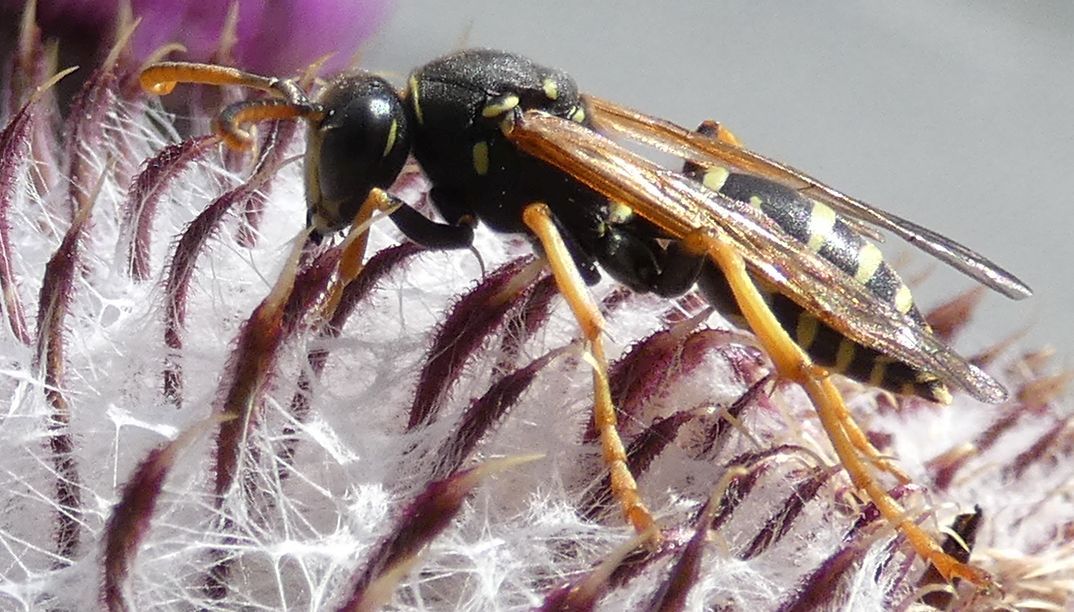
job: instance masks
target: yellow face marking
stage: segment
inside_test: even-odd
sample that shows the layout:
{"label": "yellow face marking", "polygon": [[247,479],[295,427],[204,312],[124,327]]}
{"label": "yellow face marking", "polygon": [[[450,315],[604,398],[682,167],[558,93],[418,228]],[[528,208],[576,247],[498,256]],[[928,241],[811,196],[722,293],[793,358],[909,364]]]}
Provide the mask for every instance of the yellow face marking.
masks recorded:
{"label": "yellow face marking", "polygon": [[618,201],[611,201],[609,207],[609,211],[607,221],[611,224],[619,224],[626,223],[633,215],[633,211],[629,206]]}
{"label": "yellow face marking", "polygon": [[585,111],[583,107],[579,105],[575,107],[571,114],[570,113],[569,119],[577,123],[582,123],[586,120],[586,115]]}
{"label": "yellow face marking", "polygon": [[797,321],[796,336],[797,344],[804,350],[808,350],[815,340],[818,329],[818,321],[815,317],[808,313],[803,311],[799,316]]}
{"label": "yellow face marking", "polygon": [[705,187],[715,192],[719,192],[723,187],[729,177],[730,173],[727,168],[717,166],[708,169],[703,176],[702,183]]}
{"label": "yellow face marking", "polygon": [[489,156],[488,143],[483,141],[474,144],[472,150],[472,157],[474,170],[478,175],[483,176],[487,174],[489,169]]}
{"label": "yellow face marking", "polygon": [[857,254],[857,268],[855,274],[855,280],[860,284],[865,285],[871,280],[883,261],[883,256],[880,250],[874,244],[866,242]]}
{"label": "yellow face marking", "polygon": [[419,124],[423,124],[423,115],[420,103],[419,94],[420,85],[416,76],[411,76],[409,83],[409,87],[411,95],[412,105]]}
{"label": "yellow face marking", "polygon": [[382,153],[382,157],[387,157],[391,151],[396,141],[398,127],[397,122],[394,118],[390,125],[385,147]]}
{"label": "yellow face marking", "polygon": [[809,240],[807,245],[809,249],[817,253],[826,243],[828,238],[832,233],[836,220],[836,214],[833,209],[823,203],[814,201],[809,221]]}
{"label": "yellow face marking", "polygon": [[511,94],[503,97],[485,106],[482,110],[482,116],[486,118],[492,118],[497,117],[513,109],[519,105],[520,101],[519,96]]}
{"label": "yellow face marking", "polygon": [[909,312],[913,306],[913,299],[910,289],[904,284],[898,288],[894,297],[894,304],[899,313],[905,314]]}
{"label": "yellow face marking", "polygon": [[547,98],[551,100],[556,100],[558,97],[558,87],[556,83],[553,79],[547,78],[542,83],[542,88]]}
{"label": "yellow face marking", "polygon": [[853,341],[843,338],[840,342],[839,346],[837,350],[836,361],[833,370],[841,373],[846,371],[853,361],[857,348]]}

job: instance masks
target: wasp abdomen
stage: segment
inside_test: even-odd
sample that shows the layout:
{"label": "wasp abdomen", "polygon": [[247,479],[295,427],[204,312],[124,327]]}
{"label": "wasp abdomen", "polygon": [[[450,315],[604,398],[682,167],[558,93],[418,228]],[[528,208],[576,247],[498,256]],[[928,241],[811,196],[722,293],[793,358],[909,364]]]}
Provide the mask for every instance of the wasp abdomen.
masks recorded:
{"label": "wasp abdomen", "polygon": [[[909,289],[894,270],[885,262],[879,249],[855,231],[826,204],[812,200],[785,186],[753,175],[734,173],[719,167],[704,169],[687,167],[688,174],[709,188],[735,200],[750,203],[779,225],[782,230],[853,278],[878,298],[891,304],[917,324],[928,327],[914,303]],[[781,294],[771,294],[770,303],[774,315],[787,332],[810,356],[815,363],[852,379],[901,394],[915,395],[945,404],[951,398],[945,384],[931,373],[920,371],[880,352],[851,340]],[[736,317],[740,313],[719,270],[707,265],[700,284],[706,296],[726,313]]]}

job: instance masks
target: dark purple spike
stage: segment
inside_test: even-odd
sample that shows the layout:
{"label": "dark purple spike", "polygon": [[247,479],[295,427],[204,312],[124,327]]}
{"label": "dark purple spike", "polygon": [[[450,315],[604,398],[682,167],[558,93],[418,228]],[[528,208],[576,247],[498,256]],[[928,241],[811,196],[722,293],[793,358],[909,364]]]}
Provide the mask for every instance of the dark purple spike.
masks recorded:
{"label": "dark purple spike", "polygon": [[[773,378],[771,373],[754,382],[727,410],[728,414],[735,419],[741,419],[745,409],[755,403],[767,401],[768,397],[764,390]],[[715,414],[713,423],[708,429],[702,441],[702,454],[706,456],[712,455],[716,449],[723,445],[726,436],[730,431],[733,425],[722,414]]]}
{"label": "dark purple spike", "polygon": [[165,310],[164,341],[169,350],[163,374],[164,395],[178,406],[181,404],[182,386],[182,373],[179,359],[183,344],[183,332],[189,286],[198,260],[208,240],[217,230],[222,219],[235,203],[245,197],[253,188],[247,183],[220,196],[192,221],[180,237],[169,265],[165,286]]}
{"label": "dark purple spike", "polygon": [[1036,410],[1026,406],[1006,404],[1002,408],[1005,412],[991,423],[988,428],[979,434],[973,443],[980,453],[984,453],[991,449],[1002,435],[1015,429],[1023,417],[1040,416],[1042,412],[1038,406]]}
{"label": "dark purple spike", "polygon": [[292,291],[285,306],[285,337],[289,337],[297,331],[303,319],[311,313],[319,300],[325,295],[328,288],[328,283],[337,269],[342,254],[342,250],[336,246],[325,250],[315,257],[313,261],[308,264],[297,277]]}
{"label": "dark purple spike", "polygon": [[[365,299],[380,280],[395,270],[411,257],[421,252],[423,248],[413,243],[408,242],[382,250],[369,259],[358,278],[351,282],[344,290],[340,302],[328,323],[321,330],[319,335],[321,339],[338,337],[351,313]],[[313,384],[313,380],[320,375],[329,355],[329,349],[317,348],[307,354],[308,370],[303,370],[296,385],[297,389],[290,403],[290,414],[296,423],[304,423],[308,417]],[[288,423],[282,430],[283,444],[277,456],[278,473],[280,480],[287,479],[296,449],[296,428]]]}
{"label": "dark purple spike", "polygon": [[958,445],[926,461],[926,467],[932,478],[933,490],[944,491],[948,489],[959,472],[971,458],[980,455],[979,449],[972,444],[966,444]]}
{"label": "dark purple spike", "polygon": [[[268,126],[259,148],[260,154],[252,173],[258,175],[270,168],[279,167],[285,160],[286,152],[294,138],[297,127],[296,121],[273,121]],[[271,190],[272,181],[266,181],[260,189],[253,192],[244,204],[236,241],[242,246],[250,248],[256,245],[266,200]]]}
{"label": "dark purple spike", "polygon": [[100,171],[89,164],[91,156],[107,156],[110,147],[103,142],[104,131],[110,109],[116,104],[116,76],[109,66],[94,72],[86,81],[72,103],[63,129],[67,164],[65,178],[68,182],[68,214],[72,217],[85,206]]}
{"label": "dark purple spike", "polygon": [[539,612],[587,612],[594,610],[599,600],[610,587],[611,578],[630,560],[636,564],[641,562],[639,555],[648,555],[648,551],[645,547],[646,535],[641,535],[619,547],[600,561],[596,567],[579,578],[567,582],[549,592],[540,606],[535,609]]}
{"label": "dark purple spike", "polygon": [[[881,516],[875,505],[870,502],[863,509],[858,518],[845,534],[838,549],[796,586],[793,595],[778,607],[779,612],[810,612],[827,607],[838,592],[837,586],[843,581],[843,576],[859,561],[871,542],[866,528],[878,522]],[[889,493],[897,500],[905,496],[907,488],[899,486]]]}
{"label": "dark purple spike", "polygon": [[[632,440],[627,449],[627,465],[636,479],[641,477],[649,468],[653,460],[662,453],[665,448],[675,440],[682,425],[697,417],[692,411],[683,411],[655,422]],[[610,476],[606,474],[599,485],[589,489],[577,505],[580,515],[592,519],[611,504],[612,500]]]}
{"label": "dark purple spike", "polygon": [[[620,432],[629,433],[625,424],[642,422],[640,414],[649,402],[686,373],[681,363],[683,348],[691,332],[700,321],[696,318],[676,324],[669,329],[658,331],[634,344],[623,356],[609,367],[609,384],[612,398],[621,421]],[[587,442],[594,442],[598,436],[591,419],[582,438]]]}
{"label": "dark purple spike", "polygon": [[394,529],[373,552],[364,566],[351,580],[346,601],[338,610],[368,610],[377,609],[388,601],[397,583],[403,576],[402,570],[417,561],[417,557],[426,546],[449,526],[465,500],[476,486],[489,475],[535,459],[534,457],[513,457],[489,461],[477,467],[460,472],[445,479],[431,482],[403,512]]}
{"label": "dark purple spike", "polygon": [[656,562],[676,554],[683,549],[694,534],[693,530],[682,527],[675,527],[662,530],[662,539],[657,549],[653,552],[647,548],[638,550],[624,558],[608,580],[608,589],[623,587],[645,572]]}
{"label": "dark purple spike", "polygon": [[[693,331],[699,321],[696,317],[679,323],[670,329],[657,332],[638,343],[610,368],[609,385],[623,424],[642,422],[641,413],[651,401],[702,366],[713,351],[721,352],[738,376],[751,379],[760,355],[751,349],[728,344],[739,337],[737,333],[724,330],[705,329]],[[589,422],[584,440],[591,441],[596,439],[596,432]]]}
{"label": "dark purple spike", "polygon": [[778,512],[770,518],[741,555],[742,559],[749,560],[764,552],[768,547],[782,539],[791,528],[805,506],[815,498],[819,490],[842,466],[836,466],[823,469],[814,470],[810,476],[797,483],[792,493],[779,508]]}
{"label": "dark purple spike", "polygon": [[60,510],[57,521],[56,538],[59,556],[64,559],[73,559],[79,543],[79,527],[82,511],[80,476],[73,455],[74,443],[69,430],[70,406],[62,390],[66,387],[64,372],[66,364],[65,341],[66,321],[73,292],[74,278],[82,263],[81,240],[89,220],[93,202],[87,199],[86,204],[74,218],[60,245],[47,263],[39,295],[34,366],[35,370],[42,371],[46,399],[53,409],[48,426],[50,434],[49,442],[57,478],[56,485],[57,503]]}
{"label": "dark purple spike", "polygon": [[412,242],[407,242],[382,250],[369,259],[363,268],[360,276],[347,285],[338,305],[325,330],[326,336],[337,337],[340,333],[350,316],[382,279],[407,262],[414,256],[423,252],[424,248]]}
{"label": "dark purple spike", "polygon": [[35,3],[26,2],[20,24],[16,50],[11,56],[7,105],[9,109],[20,108],[33,96],[36,88],[48,79],[51,66],[49,60],[50,54],[43,43],[40,29],[36,24]]}
{"label": "dark purple spike", "polygon": [[745,340],[752,344],[741,343],[744,339],[742,332],[735,330],[703,330],[689,340],[686,349],[687,354],[698,348],[709,351],[714,349],[720,351],[736,376],[736,381],[745,384],[749,384],[761,377],[767,366],[767,360],[763,352],[751,343],[755,341],[751,338]]}
{"label": "dark purple spike", "polygon": [[[959,537],[948,534],[943,543],[943,551],[960,562],[964,563],[968,562],[975,544],[982,517],[982,509],[976,505],[974,512],[960,514],[953,520],[950,530]],[[946,610],[954,598],[954,591],[947,589],[931,590],[922,597],[920,601],[927,605],[940,610]],[[918,588],[938,585],[947,585],[946,581],[934,566],[929,565],[918,584]]]}
{"label": "dark purple spike", "polygon": [[1038,374],[1030,380],[1021,385],[1016,395],[1017,401],[1025,409],[1034,410],[1047,406],[1063,395],[1068,386],[1074,381],[1074,369],[1066,369],[1057,373],[1048,375]]}
{"label": "dark purple spike", "polygon": [[[609,384],[613,400],[624,423],[637,422],[644,406],[667,386],[668,379],[681,373],[676,361],[686,340],[685,330],[678,326],[667,330],[658,331],[635,344],[609,368]],[[597,438],[595,430],[591,423],[585,438],[588,442]]]}
{"label": "dark purple spike", "polygon": [[937,337],[948,343],[952,343],[956,336],[971,320],[974,312],[987,292],[985,287],[978,285],[956,296],[950,300],[930,310],[924,317]]}
{"label": "dark purple spike", "polygon": [[206,428],[209,423],[203,422],[187,430],[175,439],[150,451],[146,457],[137,467],[123,489],[119,500],[113,508],[102,535],[104,543],[104,573],[101,595],[102,601],[110,611],[124,611],[130,609],[123,593],[123,587],[130,569],[136,558],[139,547],[147,534],[166,479],[180,451],[191,444]]}
{"label": "dark purple spike", "polygon": [[843,576],[860,560],[862,555],[868,548],[866,540],[860,536],[849,540],[844,538],[844,542],[836,552],[831,555],[796,587],[794,595],[784,602],[779,608],[779,612],[810,612],[821,609],[827,609],[833,598],[838,592],[837,586],[843,581]]}
{"label": "dark purple spike", "polygon": [[218,138],[214,136],[200,136],[167,146],[156,155],[146,161],[142,172],[133,180],[128,193],[124,216],[124,227],[120,235],[129,241],[127,248],[127,273],[136,280],[147,280],[151,275],[149,262],[153,232],[153,222],[161,197],[176,178],[193,163],[215,149]]}
{"label": "dark purple spike", "polygon": [[[445,397],[460,376],[464,366],[481,347],[486,337],[498,327],[506,315],[522,296],[525,286],[515,287],[511,284],[523,269],[532,261],[532,257],[523,257],[507,263],[487,276],[473,289],[456,302],[436,334],[419,377],[414,400],[409,412],[407,430],[413,429],[434,419]],[[499,295],[506,290],[510,295]]]}
{"label": "dark purple spike", "polygon": [[30,142],[32,121],[29,106],[24,106],[16,114],[0,134],[0,289],[9,326],[14,336],[25,345],[30,345],[32,341],[25,318],[23,306],[18,294],[15,275],[13,268],[14,256],[10,239],[10,223],[8,215],[14,200],[18,173],[23,166],[26,152]]}
{"label": "dark purple spike", "polygon": [[1028,448],[1013,459],[1003,470],[1004,477],[1008,480],[1017,480],[1021,478],[1026,470],[1036,464],[1045,462],[1052,463],[1057,461],[1056,454],[1057,448],[1064,438],[1068,439],[1074,436],[1074,427],[1071,426],[1074,421],[1074,417],[1069,417],[1059,420],[1046,432],[1041,436]]}
{"label": "dark purple spike", "polygon": [[504,375],[516,367],[518,358],[526,341],[539,331],[547,322],[550,316],[553,298],[559,293],[553,276],[549,275],[541,279],[527,292],[521,308],[520,315],[509,320],[501,342],[500,352],[501,356],[494,370],[497,375]]}
{"label": "dark purple spike", "polygon": [[746,468],[746,474],[735,475],[729,479],[727,489],[713,518],[711,528],[716,531],[726,522],[737,508],[739,503],[747,498],[762,476],[767,472],[769,465],[769,460],[778,456],[793,453],[803,452],[800,447],[792,445],[781,445],[767,450],[744,453],[725,464],[729,467],[741,466]]}
{"label": "dark purple spike", "polygon": [[[263,393],[269,384],[279,356],[279,348],[289,335],[286,323],[287,306],[299,282],[296,276],[297,259],[293,259],[281,273],[275,285],[242,326],[220,383],[222,394],[218,412],[231,418],[222,423],[218,432],[214,490],[219,504],[234,482],[242,443],[255,424]],[[315,276],[323,273],[319,268],[311,268]]]}
{"label": "dark purple spike", "polygon": [[670,573],[653,596],[646,609],[657,612],[675,612],[686,609],[686,601],[690,591],[697,582],[700,574],[700,565],[708,537],[710,525],[726,491],[716,491],[709,499],[701,511],[695,523],[694,533],[684,548]]}
{"label": "dark purple spike", "polygon": [[434,477],[442,477],[455,471],[463,464],[482,437],[500,422],[517,402],[522,393],[526,391],[538,373],[551,362],[560,356],[576,348],[573,344],[555,349],[536,359],[526,366],[503,377],[491,386],[487,392],[478,399],[472,400],[455,431],[440,448],[436,456],[437,466]]}
{"label": "dark purple spike", "polygon": [[[218,429],[214,471],[214,485],[215,503],[218,510],[222,507],[226,496],[239,475],[239,462],[243,449],[243,444],[257,421],[265,389],[270,385],[282,343],[286,340],[288,333],[285,323],[287,305],[294,291],[302,249],[296,246],[274,286],[242,326],[220,383],[220,399],[214,411],[225,418]],[[216,600],[227,595],[231,560],[227,553],[229,534],[220,548],[210,551],[213,561],[205,577],[205,591]],[[231,529],[231,518],[225,518],[223,531],[227,534]]]}

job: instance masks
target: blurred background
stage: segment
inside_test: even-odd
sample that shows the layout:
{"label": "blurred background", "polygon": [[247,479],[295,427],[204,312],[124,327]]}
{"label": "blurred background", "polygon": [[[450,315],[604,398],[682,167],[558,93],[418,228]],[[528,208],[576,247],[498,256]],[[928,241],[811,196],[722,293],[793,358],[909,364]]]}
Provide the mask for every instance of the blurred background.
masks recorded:
{"label": "blurred background", "polygon": [[[802,169],[838,188],[943,233],[979,251],[1023,278],[1037,293],[1020,304],[990,294],[959,346],[968,353],[1029,324],[1029,347],[1051,342],[1074,366],[1074,320],[1074,271],[1074,4],[1066,0],[912,0],[896,3],[825,1],[798,3],[772,1],[655,3],[642,0],[540,1],[307,0],[276,6],[258,1],[241,4],[236,61],[243,66],[286,73],[328,49],[337,49],[340,64],[360,46],[363,65],[402,82],[411,68],[464,45],[510,49],[571,72],[585,90],[691,127],[707,117],[726,123],[753,149]],[[143,48],[187,33],[193,51],[217,30],[229,5],[223,2],[133,0],[135,10],[145,17],[141,30]],[[78,49],[108,17],[108,0],[41,0],[42,20],[67,33],[67,49]],[[909,280],[934,272],[915,287],[919,303],[928,308],[971,286],[971,281],[915,253],[899,266]],[[892,238],[884,251],[897,263],[913,250]],[[0,28],[13,28],[14,20],[1,9],[21,6],[21,0],[0,0]]]}

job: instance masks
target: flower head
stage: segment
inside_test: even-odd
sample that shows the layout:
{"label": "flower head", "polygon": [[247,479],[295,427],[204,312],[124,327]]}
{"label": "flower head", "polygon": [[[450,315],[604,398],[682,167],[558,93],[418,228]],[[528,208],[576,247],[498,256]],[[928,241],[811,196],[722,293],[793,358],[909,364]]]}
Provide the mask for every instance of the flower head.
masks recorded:
{"label": "flower head", "polygon": [[[800,389],[779,383],[749,337],[704,310],[695,297],[675,302],[597,287],[616,352],[609,372],[632,467],[664,533],[661,546],[646,549],[618,516],[590,421],[592,375],[570,311],[535,265],[528,241],[481,232],[476,239],[483,263],[467,252],[428,252],[406,243],[389,224],[373,223],[366,265],[355,282],[339,287],[347,250],[305,243],[302,173],[293,160],[303,150],[302,132],[287,122],[263,126],[256,154],[235,158],[207,130],[182,138],[155,101],[126,86],[137,63],[120,60],[90,77],[65,120],[47,91],[9,91],[40,76],[33,66],[0,85],[0,96],[17,101],[0,121],[0,397],[7,399],[0,414],[0,609],[81,609],[95,600],[110,608],[371,608],[388,602],[402,609],[817,609],[883,609],[921,604],[962,609],[1022,604],[1070,606],[1074,523],[1069,496],[1074,464],[1074,417],[1062,389],[1070,377],[1040,354],[980,355],[981,364],[1006,364],[1016,400],[993,408],[961,398],[944,410],[852,383],[840,384],[873,443],[898,457],[920,486],[890,483],[895,497],[930,531],[951,525],[950,551],[973,545],[973,561],[995,575],[1006,591],[985,594],[962,584],[955,600],[846,479]],[[428,214],[428,184],[412,165],[392,190]],[[973,300],[963,300],[934,316],[964,318]]]}

